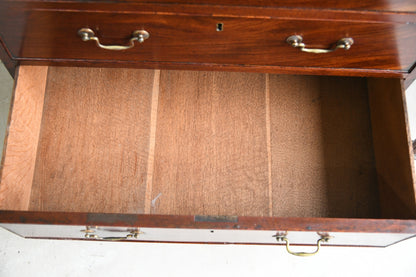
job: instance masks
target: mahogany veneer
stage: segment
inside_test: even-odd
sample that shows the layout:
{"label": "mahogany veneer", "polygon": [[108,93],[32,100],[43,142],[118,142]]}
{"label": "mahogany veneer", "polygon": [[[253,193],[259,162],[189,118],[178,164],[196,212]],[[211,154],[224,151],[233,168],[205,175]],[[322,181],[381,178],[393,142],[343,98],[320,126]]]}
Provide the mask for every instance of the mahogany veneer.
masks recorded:
{"label": "mahogany veneer", "polygon": [[[202,1],[191,4],[156,3],[150,4],[142,1],[108,2],[93,1],[89,3],[20,1],[4,1],[0,2],[0,37],[13,60],[32,63],[112,66],[174,69],[252,71],[262,72],[359,76],[407,77],[413,70],[416,59],[416,51],[413,46],[416,42],[415,28],[416,14],[413,4],[401,1],[391,5],[371,3],[364,4],[354,2],[347,4],[323,3],[319,4],[305,1],[259,6],[258,1],[248,2],[243,6],[225,2],[221,5],[208,4]],[[97,47],[94,42],[83,42],[77,34],[78,30],[85,27],[93,30],[104,44],[126,44],[132,32],[137,29],[145,29],[151,34],[149,39],[132,49],[110,53]],[[307,46],[317,48],[330,48],[342,37],[352,37],[355,42],[349,51],[339,50],[324,56],[301,52],[286,43],[286,38],[294,34],[302,35]],[[217,23],[223,23],[222,31],[217,31]],[[329,9],[322,9],[325,4]]]}

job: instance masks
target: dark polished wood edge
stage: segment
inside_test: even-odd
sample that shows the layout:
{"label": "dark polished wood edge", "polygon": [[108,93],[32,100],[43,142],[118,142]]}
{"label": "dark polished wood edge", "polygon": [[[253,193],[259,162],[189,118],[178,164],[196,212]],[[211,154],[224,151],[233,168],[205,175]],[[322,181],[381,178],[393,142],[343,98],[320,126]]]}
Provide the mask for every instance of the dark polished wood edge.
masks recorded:
{"label": "dark polished wood edge", "polygon": [[416,64],[414,65],[413,66],[409,72],[411,72],[405,77],[404,82],[404,88],[407,89],[408,89],[408,88],[413,82],[416,78]]}
{"label": "dark polished wood edge", "polygon": [[259,6],[237,5],[224,5],[212,4],[208,5],[196,4],[159,3],[115,2],[78,2],[56,1],[6,1],[2,0],[0,3],[17,7],[27,10],[60,11],[83,12],[102,12],[121,13],[144,14],[148,13],[152,14],[201,16],[220,17],[257,18],[271,19],[316,20],[320,21],[325,20],[349,22],[376,23],[402,23],[407,24],[416,22],[416,13],[402,12],[345,10],[321,9],[311,9]]}
{"label": "dark polished wood edge", "polygon": [[[79,238],[67,238],[45,237],[24,237],[11,231],[6,229],[8,231],[20,237],[28,239],[36,239],[59,240],[65,240],[86,241],[90,241],[112,243],[123,242],[136,243],[140,243],[175,244],[190,244],[199,245],[203,244],[212,245],[250,245],[273,246],[279,246],[283,247],[285,246],[282,242],[270,243],[260,243],[256,242],[254,243],[246,242],[248,243],[234,242],[205,242],[207,241],[199,242],[177,241],[169,241],[137,240],[131,240],[107,241],[91,239]],[[337,244],[322,244],[321,247],[352,247],[363,248],[361,247],[370,248],[385,248],[402,242],[412,238],[416,237],[416,236],[410,236],[403,239],[393,243],[386,245],[359,245]],[[295,246],[299,246],[312,247],[316,244],[292,243],[291,241],[290,245]]]}
{"label": "dark polished wood edge", "polygon": [[15,73],[18,62],[12,58],[5,45],[4,44],[2,39],[0,37],[0,60],[1,60],[11,76],[14,78],[15,77]]}
{"label": "dark polished wood edge", "polygon": [[78,8],[101,11],[102,10],[127,11],[138,12],[154,10],[156,7],[158,11],[163,12],[169,11],[180,13],[188,13],[213,16],[224,16],[229,15],[240,16],[281,17],[311,19],[347,20],[371,22],[415,22],[416,18],[416,12],[368,10],[342,9],[307,8],[293,7],[287,7],[279,5],[250,5],[247,1],[230,4],[226,4],[222,1],[207,4],[191,2],[187,3],[178,3],[176,0],[167,2],[159,1],[145,1],[141,2],[129,1],[90,1],[86,2],[82,1],[2,1],[6,3],[16,3],[45,8],[59,7],[65,9],[70,9],[75,10]]}
{"label": "dark polished wood edge", "polygon": [[112,214],[90,213],[58,212],[3,211],[0,211],[0,223],[19,224],[19,223],[30,224],[65,225],[81,225],[133,227],[164,228],[216,229],[243,230],[268,230],[313,231],[320,232],[324,231],[333,232],[357,232],[361,233],[365,232],[379,233],[403,233],[416,234],[416,220],[374,219],[324,218],[260,217],[235,217],[228,222],[225,220],[216,221],[212,220],[206,221],[196,220],[196,216],[154,215],[132,214]]}
{"label": "dark polished wood edge", "polygon": [[312,67],[269,66],[259,65],[227,64],[203,63],[168,62],[133,61],[103,60],[87,60],[65,59],[54,59],[52,60],[31,58],[33,59],[17,59],[21,65],[31,65],[81,67],[102,67],[125,68],[157,69],[178,70],[216,71],[251,72],[279,74],[314,75],[343,76],[366,77],[404,78],[409,74],[404,71],[370,69],[348,68],[334,68]]}

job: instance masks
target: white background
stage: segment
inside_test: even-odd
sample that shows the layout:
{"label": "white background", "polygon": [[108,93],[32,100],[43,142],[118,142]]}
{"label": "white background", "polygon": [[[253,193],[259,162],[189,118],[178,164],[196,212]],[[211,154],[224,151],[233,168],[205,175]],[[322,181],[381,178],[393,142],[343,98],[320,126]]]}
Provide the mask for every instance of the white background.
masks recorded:
{"label": "white background", "polygon": [[[324,247],[317,256],[305,258],[292,256],[286,253],[283,246],[232,245],[171,244],[119,242],[104,242],[24,239],[0,228],[0,277],[13,276],[167,276],[305,276],[416,276],[416,237],[387,248]],[[12,80],[2,66],[0,72],[0,141],[2,141],[6,124],[12,86]],[[416,135],[416,83],[407,91],[410,122],[412,133]],[[311,250],[306,247],[300,247],[295,250]]]}

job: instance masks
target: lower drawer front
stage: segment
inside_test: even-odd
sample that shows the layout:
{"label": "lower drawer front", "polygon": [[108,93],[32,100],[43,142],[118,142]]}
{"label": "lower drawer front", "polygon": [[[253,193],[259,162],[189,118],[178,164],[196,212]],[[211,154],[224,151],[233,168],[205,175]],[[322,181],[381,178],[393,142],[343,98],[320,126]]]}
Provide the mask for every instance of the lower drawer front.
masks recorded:
{"label": "lower drawer front", "polygon": [[[412,67],[416,58],[416,50],[411,46],[416,44],[416,26],[408,24],[364,23],[341,21],[294,20],[255,18],[233,18],[217,16],[157,15],[153,14],[126,13],[43,11],[30,11],[23,35],[20,49],[11,49],[12,54],[19,58],[60,59],[102,61],[121,61],[149,63],[157,63],[158,67],[174,63],[193,65],[216,64],[239,66],[273,66],[296,67],[363,69],[383,71],[387,70],[407,73]],[[134,30],[146,30],[151,36],[141,44],[136,42],[135,48],[123,51],[112,51],[98,48],[94,41],[83,42],[77,33],[80,28],[90,28],[104,45],[127,45]],[[341,38],[352,38],[354,43],[348,51],[340,49],[332,53],[318,54],[302,52],[299,48],[294,48],[285,41],[291,35],[301,35],[307,48],[332,49]],[[14,35],[5,30],[3,36],[7,45],[7,38]]]}
{"label": "lower drawer front", "polygon": [[[412,159],[401,80],[310,76],[288,76],[252,73],[206,72],[21,66],[19,70],[3,163],[0,188],[0,210],[20,210],[28,214],[0,212],[0,220],[4,223],[31,223],[94,226],[136,226],[142,228],[193,228],[194,221],[202,229],[236,229],[280,231],[413,233],[415,228],[416,209]],[[55,212],[92,213],[71,215],[79,219],[73,223],[72,218]],[[395,222],[386,219],[408,219]],[[32,212],[39,218],[34,222]],[[141,214],[145,221],[137,221]],[[327,218],[341,218],[338,222]],[[372,218],[355,222],[360,218]]]}
{"label": "lower drawer front", "polygon": [[[283,245],[276,239],[276,235],[283,233],[290,243],[296,245],[314,245],[323,235],[318,232],[310,232],[306,231],[302,232],[296,231],[287,232],[255,230],[241,230],[201,229],[147,228],[134,228],[102,226],[49,225],[35,224],[0,224],[0,226],[14,233],[26,238],[60,238],[80,240],[78,239],[86,239],[104,241],[133,241],[140,242],[209,243],[252,244]],[[384,247],[415,236],[414,234],[398,233],[362,233],[352,232],[346,233],[333,232],[326,234],[330,239],[322,243],[322,246],[367,246]],[[311,248],[310,251],[315,250]]]}

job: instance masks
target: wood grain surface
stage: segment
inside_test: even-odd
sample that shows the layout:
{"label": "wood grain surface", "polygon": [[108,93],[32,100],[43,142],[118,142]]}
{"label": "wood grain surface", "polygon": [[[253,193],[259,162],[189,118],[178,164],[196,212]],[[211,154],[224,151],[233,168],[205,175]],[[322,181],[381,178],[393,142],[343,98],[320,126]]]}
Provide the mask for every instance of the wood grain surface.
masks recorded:
{"label": "wood grain surface", "polygon": [[[396,201],[410,208],[414,197],[412,178],[403,168],[396,171],[389,169],[404,163],[410,152],[406,140],[384,142],[389,158],[397,148],[403,159],[389,164],[387,156],[373,153],[373,140],[378,143],[386,139],[381,127],[376,126],[372,133],[370,114],[381,123],[404,119],[403,102],[388,100],[381,88],[371,86],[373,103],[369,106],[366,78],[357,78],[277,75],[222,72],[160,71],[125,69],[63,68],[50,67],[48,77],[42,122],[31,123],[31,128],[40,128],[40,136],[33,179],[29,209],[37,211],[62,211],[183,215],[209,215],[380,218],[380,207]],[[389,196],[382,182],[380,201],[377,175],[384,171],[390,172],[389,188],[397,192]],[[386,87],[391,95],[397,95],[401,83]],[[390,134],[405,133],[406,121],[390,132]],[[20,164],[24,171],[34,167],[35,159],[29,164]],[[24,184],[24,190],[30,192],[31,177]],[[396,106],[386,112],[383,103]],[[409,217],[397,211],[394,218]],[[33,156],[30,151],[19,156]],[[32,147],[37,147],[37,141],[32,141]],[[12,144],[18,140],[9,138]],[[377,103],[379,89],[381,96]]]}
{"label": "wood grain surface", "polygon": [[[24,43],[18,56],[28,58],[87,60],[107,60],[185,63],[271,66],[284,66],[378,70],[390,70],[406,72],[412,67],[416,58],[416,52],[408,47],[416,43],[415,26],[407,24],[367,23],[362,22],[305,20],[293,19],[240,18],[223,16],[216,17],[202,16],[136,14],[127,12],[122,14],[112,13],[50,11],[33,11],[28,21],[32,22],[27,27]],[[113,52],[98,48],[94,42],[83,42],[77,33],[81,27],[92,28],[103,44],[114,44],[125,45],[134,30],[143,29],[150,33],[149,39],[129,50]],[[305,53],[287,44],[286,39],[295,33],[304,36],[304,43],[311,48],[332,48],[340,38],[351,37],[356,41],[349,51],[342,50],[326,54]],[[223,31],[218,32],[215,27],[219,22],[223,23]],[[383,43],[374,43],[375,38]]]}
{"label": "wood grain surface", "polygon": [[[260,72],[268,74],[110,69],[50,68],[46,85],[47,67],[21,67],[16,90],[0,184],[0,222],[46,224],[238,229],[361,232],[416,232],[415,220],[367,219],[372,218],[416,218],[416,201],[413,158],[408,132],[403,85],[399,80],[369,80],[368,90],[365,79],[268,75],[274,73],[313,74],[407,78],[406,87],[414,80],[416,32],[416,5],[413,0],[361,1],[247,0],[200,0],[54,1],[0,1],[0,40],[6,52],[0,53],[12,71],[16,63],[171,69]],[[133,30],[140,28],[150,31],[150,39],[130,50],[114,53],[97,49],[93,42],[82,42],[75,32],[82,27],[91,27],[105,44],[125,44]],[[356,41],[350,51],[339,50],[325,56],[307,54],[289,46],[284,40],[291,34],[301,34],[308,47],[329,48],[341,37],[351,36]],[[234,222],[198,222],[194,215],[237,215]],[[215,25],[223,22],[224,30],[218,33]]]}
{"label": "wood grain surface", "polygon": [[[416,4],[411,0],[369,0],[365,1],[355,0],[344,1],[330,0],[250,0],[242,2],[238,0],[126,0],[123,2],[140,3],[161,3],[166,4],[170,3],[177,4],[210,5],[229,5],[238,7],[241,6],[279,7],[309,9],[328,9],[332,10],[336,9],[345,10],[358,10],[363,12],[368,11],[412,12],[416,12]],[[90,3],[117,3],[120,1],[114,0],[91,0]],[[63,0],[62,2],[75,2],[72,0]],[[36,2],[39,0],[27,0],[27,2]]]}
{"label": "wood grain surface", "polygon": [[1,174],[0,193],[0,208],[4,210],[27,210],[29,206],[29,200],[31,193],[33,178],[37,156],[38,143],[41,127],[45,90],[48,68],[36,66],[28,66],[20,68],[19,72],[18,81],[13,93],[11,113],[8,130],[6,134],[7,141],[5,147]]}
{"label": "wood grain surface", "polygon": [[219,221],[196,221],[194,216],[174,215],[124,214],[82,213],[66,212],[44,212],[22,211],[0,211],[0,222],[7,223],[49,224],[95,226],[153,227],[158,228],[226,229],[231,230],[281,230],[327,232],[364,232],[389,233],[405,233],[412,234],[416,233],[416,220],[380,219],[326,218],[290,217],[238,217],[233,222]]}
{"label": "wood grain surface", "polygon": [[332,78],[324,77],[320,79],[321,101],[321,116],[323,120],[322,129],[324,148],[327,202],[328,207],[327,216],[332,217],[377,218],[381,215],[380,211],[378,186],[370,116],[372,112],[369,106],[367,82],[365,78]]}
{"label": "wood grain surface", "polygon": [[149,136],[149,150],[147,168],[147,180],[146,184],[145,205],[145,213],[148,214],[151,212],[152,202],[153,178],[154,174],[155,154],[155,145],[156,135],[157,121],[157,117],[159,102],[160,80],[160,70],[155,70],[153,82],[152,98],[151,111],[150,125]]}
{"label": "wood grain surface", "polygon": [[326,190],[324,150],[322,127],[322,121],[320,107],[321,92],[319,86],[319,78],[271,75],[270,79],[271,145],[272,164],[271,168],[273,187],[273,216],[316,216],[328,213]]}
{"label": "wood grain surface", "polygon": [[[293,72],[307,74],[325,74],[373,76],[394,76],[405,77],[414,66],[416,58],[416,51],[410,46],[416,44],[415,25],[408,22],[416,22],[416,14],[404,12],[397,13],[335,9],[306,8],[295,9],[284,6],[276,7],[272,5],[263,7],[202,5],[192,4],[185,5],[137,2],[121,3],[112,3],[92,2],[86,3],[52,2],[20,2],[2,1],[0,5],[0,33],[6,47],[16,60],[30,63],[47,62],[61,65],[67,63],[78,65],[96,63],[161,69],[176,68],[196,69],[200,70],[230,68],[255,72]],[[131,50],[114,52],[97,48],[94,42],[83,42],[77,34],[78,29],[85,27],[93,29],[103,44],[126,44],[134,29],[146,29],[151,34],[149,39]],[[287,44],[285,39],[292,34],[299,34],[303,36],[308,47],[325,48],[332,47],[341,37],[352,37],[356,41],[349,51],[342,50],[323,55],[303,53]],[[223,31],[217,32],[216,27],[217,23],[223,23]],[[375,7],[373,2],[366,7]]]}
{"label": "wood grain surface", "polygon": [[[232,5],[239,6],[239,5],[269,7],[280,7],[310,9],[334,9],[349,10],[372,11],[416,12],[416,3],[411,0],[368,0],[364,1],[356,0],[345,1],[331,0],[279,0],[256,0],[244,1],[244,3],[238,0],[176,0],[142,0],[141,2],[149,2],[172,3],[195,4]],[[131,2],[139,2],[138,0],[125,0]],[[101,0],[94,0],[100,3]]]}
{"label": "wood grain surface", "polygon": [[369,79],[368,83],[373,137],[377,169],[377,174],[380,191],[380,201],[382,209],[382,216],[386,218],[416,218],[416,193],[414,160],[413,149],[408,125],[407,112],[405,93],[403,89],[403,84],[400,80],[388,79]]}
{"label": "wood grain surface", "polygon": [[42,126],[30,205],[30,210],[53,211],[67,211],[140,213],[144,212],[144,203],[146,184],[151,106],[154,72],[145,70],[128,70],[73,68],[50,68],[47,88]]}
{"label": "wood grain surface", "polygon": [[193,214],[216,215],[248,215],[265,216],[269,214],[268,195],[268,170],[266,133],[265,75],[260,74],[172,71],[162,71],[156,139],[154,181],[152,194],[154,199],[161,194],[151,212],[158,214]]}
{"label": "wood grain surface", "polygon": [[272,174],[273,186],[273,216],[344,217],[379,217],[377,184],[372,146],[372,140],[365,79],[355,78],[338,78],[287,76],[271,75],[270,81]]}

